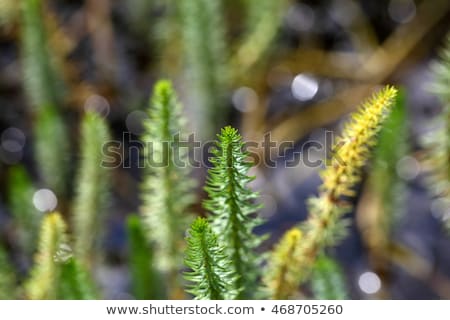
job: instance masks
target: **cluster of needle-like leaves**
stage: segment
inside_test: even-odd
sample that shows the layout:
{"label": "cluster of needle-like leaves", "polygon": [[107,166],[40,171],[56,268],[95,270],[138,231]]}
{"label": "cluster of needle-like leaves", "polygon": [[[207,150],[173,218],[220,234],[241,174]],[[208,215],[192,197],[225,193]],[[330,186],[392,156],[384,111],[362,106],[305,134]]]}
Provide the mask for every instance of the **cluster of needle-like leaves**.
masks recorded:
{"label": "cluster of needle-like leaves", "polygon": [[185,273],[185,279],[189,281],[188,292],[192,293],[196,299],[206,299],[215,300],[232,299],[236,296],[236,292],[233,288],[235,278],[229,257],[228,258],[224,247],[219,244],[217,236],[212,230],[206,219],[202,218],[196,218],[188,232],[187,243],[188,244],[185,257],[185,264],[192,270]]}
{"label": "cluster of needle-like leaves", "polygon": [[261,242],[263,237],[253,234],[254,228],[260,224],[261,220],[255,216],[255,212],[259,209],[259,205],[254,204],[258,194],[250,189],[247,185],[255,178],[248,175],[248,171],[252,165],[247,159],[247,153],[243,151],[243,141],[237,130],[229,126],[222,129],[218,137],[217,148],[213,150],[214,157],[211,159],[212,167],[209,171],[205,189],[209,197],[204,203],[204,207],[212,213],[211,222],[213,229],[218,235],[220,243],[224,244],[228,255],[232,263],[232,270],[237,276],[233,284],[235,290],[239,292],[238,298],[249,298],[253,296],[257,287],[257,279],[259,275],[259,260],[254,250]]}
{"label": "cluster of needle-like leaves", "polygon": [[190,177],[190,169],[187,163],[185,149],[179,146],[180,141],[184,140],[184,124],[181,113],[181,106],[178,102],[170,81],[161,80],[155,86],[153,96],[150,103],[149,118],[144,122],[145,132],[141,140],[144,145],[144,156],[146,169],[142,187],[142,197],[143,205],[141,210],[147,230],[148,237],[155,249],[155,254],[158,258],[157,262],[160,270],[167,275],[172,286],[178,283],[178,277],[179,269],[182,264],[183,250],[183,235],[189,224],[188,208],[193,200],[193,183]]}

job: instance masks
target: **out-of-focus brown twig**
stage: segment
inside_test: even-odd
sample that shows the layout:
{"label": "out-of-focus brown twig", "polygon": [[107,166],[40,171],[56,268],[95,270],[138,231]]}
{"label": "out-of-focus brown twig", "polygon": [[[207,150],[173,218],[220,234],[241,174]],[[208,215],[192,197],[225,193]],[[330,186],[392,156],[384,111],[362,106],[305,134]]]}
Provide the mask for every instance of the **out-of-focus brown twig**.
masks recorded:
{"label": "out-of-focus brown twig", "polygon": [[115,52],[116,52],[115,47],[114,35],[111,20],[111,0],[88,0],[85,5],[87,24],[91,37],[94,54],[94,58],[97,68],[97,75],[101,81],[104,81],[110,83],[115,81],[117,73],[116,66],[117,66]]}
{"label": "out-of-focus brown twig", "polygon": [[426,258],[422,257],[403,245],[397,243],[392,245],[390,259],[391,257],[391,263],[399,267],[415,279],[417,279],[430,286],[441,299],[450,299],[450,280],[447,276],[436,270],[434,270],[430,262]]}

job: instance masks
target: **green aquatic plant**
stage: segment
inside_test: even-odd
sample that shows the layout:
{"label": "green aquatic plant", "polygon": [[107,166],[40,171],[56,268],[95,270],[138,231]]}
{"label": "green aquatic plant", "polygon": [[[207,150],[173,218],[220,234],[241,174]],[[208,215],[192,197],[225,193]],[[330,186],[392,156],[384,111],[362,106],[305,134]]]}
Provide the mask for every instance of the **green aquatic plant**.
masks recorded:
{"label": "green aquatic plant", "polygon": [[210,159],[213,167],[209,170],[205,189],[209,197],[204,202],[205,209],[212,213],[211,224],[214,231],[218,235],[220,243],[226,245],[226,251],[232,262],[232,270],[237,276],[233,284],[233,290],[238,291],[238,299],[247,299],[253,296],[258,287],[257,280],[260,276],[258,271],[260,260],[257,256],[255,250],[264,238],[253,234],[254,228],[261,224],[261,220],[254,213],[261,207],[254,203],[259,194],[249,189],[248,184],[255,178],[248,175],[248,171],[252,165],[247,159],[247,153],[243,151],[243,141],[237,130],[229,126],[221,130],[216,143],[216,147],[212,152],[214,157]]}
{"label": "green aquatic plant", "polygon": [[391,111],[397,92],[393,87],[387,86],[362,105],[352,116],[351,120],[347,123],[340,138],[336,142],[332,159],[321,173],[323,182],[318,196],[309,199],[308,205],[309,211],[309,217],[303,224],[304,234],[296,258],[296,286],[286,287],[283,297],[295,296],[300,284],[309,279],[316,260],[325,248],[337,244],[345,235],[348,223],[347,219],[342,219],[345,214],[351,210],[352,204],[347,200],[355,195],[354,187],[361,179],[362,169],[369,157],[372,149],[376,144],[378,134],[384,122]]}
{"label": "green aquatic plant", "polygon": [[286,232],[278,243],[269,257],[268,262],[268,266],[265,273],[264,282],[268,296],[272,299],[278,300],[287,299],[289,294],[297,289],[298,285],[297,278],[297,266],[299,250],[302,239],[302,231],[298,228],[294,227]]}
{"label": "green aquatic plant", "polygon": [[234,276],[230,258],[226,255],[224,247],[219,244],[217,235],[213,232],[206,219],[202,218],[197,218],[192,224],[187,236],[187,245],[185,261],[186,266],[192,270],[184,273],[185,280],[189,281],[188,292],[194,295],[196,299],[220,300],[227,299],[233,299],[237,293],[233,288]]}
{"label": "green aquatic plant", "polygon": [[[188,210],[194,199],[193,192],[194,184],[189,175],[191,170],[187,164],[187,154],[179,146],[179,142],[184,139],[184,122],[181,112],[181,106],[177,100],[176,94],[170,82],[161,80],[155,86],[149,109],[149,119],[144,122],[145,132],[141,139],[144,146],[144,152],[145,170],[141,196],[143,204],[141,210],[146,228],[148,237],[151,242],[157,257],[158,269],[166,275],[170,288],[180,287],[179,271],[182,265],[183,249],[183,234],[189,224],[190,216]],[[178,165],[180,161],[185,165]],[[176,155],[175,151],[180,151]]]}
{"label": "green aquatic plant", "polygon": [[87,266],[91,265],[95,255],[99,242],[102,222],[107,208],[108,194],[110,179],[110,170],[102,165],[103,155],[103,145],[111,139],[108,127],[106,121],[98,114],[93,111],[87,111],[83,119],[81,127],[81,140],[80,144],[81,152],[81,161],[79,165],[76,182],[77,189],[72,210],[75,254],[78,259]]}

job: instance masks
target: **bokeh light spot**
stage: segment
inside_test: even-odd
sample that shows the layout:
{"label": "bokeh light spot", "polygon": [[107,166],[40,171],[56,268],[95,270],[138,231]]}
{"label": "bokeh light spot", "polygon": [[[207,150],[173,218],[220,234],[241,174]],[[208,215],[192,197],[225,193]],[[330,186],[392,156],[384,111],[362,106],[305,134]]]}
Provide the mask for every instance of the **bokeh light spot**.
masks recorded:
{"label": "bokeh light spot", "polygon": [[34,193],[33,198],[33,204],[37,210],[41,211],[42,212],[47,212],[52,211],[56,208],[57,204],[57,198],[55,194],[49,189],[39,189]]}
{"label": "bokeh light spot", "polygon": [[238,110],[242,112],[249,112],[255,109],[257,105],[258,101],[258,97],[255,91],[252,89],[248,87],[241,87],[234,91],[234,92],[232,96],[232,100],[234,107]]}
{"label": "bokeh light spot", "polygon": [[318,81],[311,76],[306,74],[298,74],[294,79],[291,85],[292,95],[297,99],[301,101],[306,101],[311,99],[315,96],[318,91],[319,86]]}
{"label": "bokeh light spot", "polygon": [[405,156],[399,160],[396,167],[397,175],[402,179],[406,181],[410,181],[414,179],[420,174],[421,170],[421,168],[419,162],[413,157],[409,156]]}
{"label": "bokeh light spot", "polygon": [[361,290],[362,291],[367,294],[373,294],[379,291],[381,287],[381,281],[377,274],[376,274],[372,272],[368,271],[361,274],[358,280],[358,284]]}
{"label": "bokeh light spot", "polygon": [[1,136],[1,146],[5,151],[12,152],[21,152],[25,144],[26,139],[25,135],[20,129],[12,127],[8,128],[9,129],[4,130]]}

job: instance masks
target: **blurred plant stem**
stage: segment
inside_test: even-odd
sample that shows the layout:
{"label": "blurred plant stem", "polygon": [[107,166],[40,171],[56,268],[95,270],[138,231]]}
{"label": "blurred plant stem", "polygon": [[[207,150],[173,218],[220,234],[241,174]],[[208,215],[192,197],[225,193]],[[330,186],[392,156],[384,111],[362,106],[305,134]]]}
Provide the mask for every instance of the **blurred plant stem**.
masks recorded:
{"label": "blurred plant stem", "polygon": [[87,24],[91,39],[93,50],[94,59],[96,66],[96,73],[97,81],[115,84],[118,76],[117,71],[117,58],[115,54],[116,48],[113,29],[111,21],[111,0],[87,0],[85,3],[85,10],[87,18]]}
{"label": "blurred plant stem", "polygon": [[[398,176],[397,169],[402,158],[406,156],[409,150],[408,141],[408,122],[406,118],[406,94],[404,90],[400,90],[393,109],[380,133],[377,147],[374,151],[374,159],[365,188],[357,209],[357,223],[369,251],[369,260],[375,273],[379,275],[383,282],[389,282],[390,274],[389,257],[394,229],[404,213],[405,203],[405,182]],[[382,288],[376,295],[380,298],[389,298],[387,290]]]}
{"label": "blurred plant stem", "polygon": [[[182,107],[170,81],[160,80],[155,85],[148,110],[149,119],[144,120],[144,133],[141,138],[144,153],[145,169],[140,197],[143,203],[141,211],[146,228],[146,236],[155,250],[156,264],[159,271],[164,274],[166,281],[169,298],[183,298],[180,270],[182,266],[183,252],[183,234],[189,225],[190,215],[188,210],[195,197],[193,192],[195,184],[190,177],[190,168],[187,164],[187,154],[183,151],[179,154],[175,154],[175,150],[180,151],[178,143],[185,140],[185,124],[182,114]],[[183,161],[185,166],[178,166],[176,161]],[[150,165],[154,163],[158,165]]]}
{"label": "blurred plant stem", "polygon": [[322,254],[316,261],[311,278],[311,287],[313,294],[313,298],[317,300],[344,300],[349,298],[348,294],[348,290],[346,287],[346,281],[342,269],[335,260]]}
{"label": "blurred plant stem", "polygon": [[100,115],[93,111],[87,111],[82,121],[80,146],[81,159],[76,180],[76,194],[73,204],[72,213],[74,229],[75,251],[76,256],[84,266],[91,268],[92,264],[98,262],[98,254],[103,223],[108,203],[110,176],[110,170],[103,161],[103,150],[105,143],[111,141],[108,125],[105,120]]}
{"label": "blurred plant stem", "polygon": [[195,115],[192,120],[202,140],[213,139],[216,131],[226,123],[228,115],[225,103],[224,93],[229,84],[229,71],[225,63],[228,56],[226,49],[225,27],[222,15],[223,9],[221,0],[192,0],[178,2],[179,16],[182,30],[183,44],[185,54],[186,78],[190,88],[188,99]]}
{"label": "blurred plant stem", "polygon": [[36,159],[39,165],[42,180],[59,196],[65,196],[67,191],[67,160],[69,148],[69,141],[64,120],[60,113],[59,109],[64,91],[62,83],[57,75],[51,53],[49,49],[42,11],[42,5],[40,0],[23,0],[22,5],[22,55],[25,89],[34,119],[34,124],[36,155]]}
{"label": "blurred plant stem", "polygon": [[0,244],[0,300],[11,300],[16,299],[15,293],[16,291],[16,275],[14,274],[14,270],[9,260],[6,250]]}
{"label": "blurred plant stem", "polygon": [[14,223],[17,229],[20,247],[23,249],[26,254],[27,258],[31,258],[36,248],[36,239],[38,238],[40,222],[41,222],[42,214],[34,206],[32,202],[34,193],[38,190],[34,186],[26,170],[23,166],[18,166],[10,168],[9,173],[8,204],[14,218]]}
{"label": "blurred plant stem", "polygon": [[58,261],[62,250],[68,243],[67,232],[67,227],[59,213],[50,213],[43,219],[40,234],[38,253],[35,258],[35,264],[31,272],[30,278],[25,286],[27,297],[34,300],[49,299],[58,299],[58,283],[61,271],[61,261]]}
{"label": "blurred plant stem", "polygon": [[129,255],[132,290],[134,297],[139,300],[143,300],[166,299],[166,295],[164,286],[161,280],[162,280],[155,267],[156,263],[153,253],[153,249],[149,246],[141,220],[137,215],[130,215],[127,219],[127,228]]}

